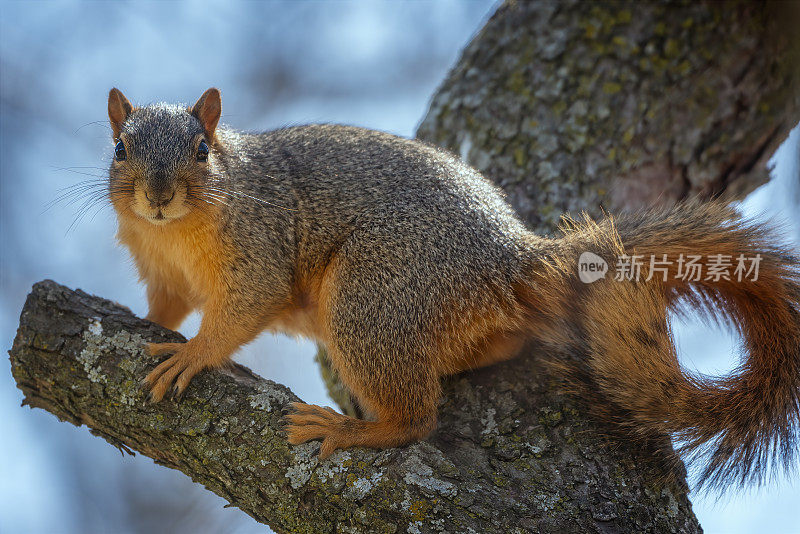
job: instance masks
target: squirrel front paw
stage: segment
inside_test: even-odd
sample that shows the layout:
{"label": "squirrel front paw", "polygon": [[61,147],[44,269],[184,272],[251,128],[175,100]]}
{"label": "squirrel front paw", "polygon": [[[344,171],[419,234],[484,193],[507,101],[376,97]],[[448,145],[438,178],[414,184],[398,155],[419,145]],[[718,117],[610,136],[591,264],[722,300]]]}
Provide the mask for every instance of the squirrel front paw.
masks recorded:
{"label": "squirrel front paw", "polygon": [[151,343],[146,346],[150,356],[156,356],[173,353],[171,357],[160,364],[151,372],[147,376],[143,381],[150,389],[149,397],[154,403],[162,400],[171,386],[173,396],[181,396],[193,377],[206,366],[201,364],[202,358],[193,353],[190,343]]}

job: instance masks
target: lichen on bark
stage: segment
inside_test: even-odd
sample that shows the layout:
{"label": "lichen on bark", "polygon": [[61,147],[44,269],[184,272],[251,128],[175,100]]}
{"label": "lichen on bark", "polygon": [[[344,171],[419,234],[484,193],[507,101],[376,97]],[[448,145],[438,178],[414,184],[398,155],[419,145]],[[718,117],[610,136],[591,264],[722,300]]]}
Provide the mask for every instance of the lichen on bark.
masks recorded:
{"label": "lichen on bark", "polygon": [[259,377],[242,367],[199,373],[182,399],[148,404],[140,381],[157,363],[142,350],[145,342],[183,341],[181,336],[135,316],[118,304],[46,281],[35,285],[23,309],[18,333],[10,354],[12,372],[28,406],[44,408],[63,420],[82,425],[124,451],[137,451],[170,468],[178,469],[278,532],[561,532],[630,531],[653,532],[695,532],[699,530],[683,488],[658,487],[653,481],[666,475],[659,467],[644,470],[626,444],[611,446],[565,397],[548,381],[518,381],[519,376],[541,375],[541,363],[532,357],[447,381],[439,428],[430,439],[402,448],[379,451],[356,448],[338,452],[323,462],[317,458],[318,442],[289,447],[282,429],[282,415],[290,402],[300,400],[287,388]]}
{"label": "lichen on bark", "polygon": [[600,216],[602,207],[615,211],[692,198],[741,198],[767,179],[766,161],[800,118],[798,43],[786,20],[796,20],[790,5],[755,2],[569,2],[505,2],[469,45],[432,100],[430,110],[418,129],[418,137],[454,151],[503,187],[516,208],[537,232],[552,233],[563,213],[584,211]]}

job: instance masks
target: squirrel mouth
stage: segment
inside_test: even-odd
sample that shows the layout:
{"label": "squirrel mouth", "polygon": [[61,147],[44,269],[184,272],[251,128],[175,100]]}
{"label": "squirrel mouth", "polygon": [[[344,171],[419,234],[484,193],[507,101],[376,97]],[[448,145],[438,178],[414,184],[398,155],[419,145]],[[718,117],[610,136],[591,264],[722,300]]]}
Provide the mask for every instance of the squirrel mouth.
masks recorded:
{"label": "squirrel mouth", "polygon": [[158,220],[162,220],[165,218],[160,209],[154,217],[154,219]]}

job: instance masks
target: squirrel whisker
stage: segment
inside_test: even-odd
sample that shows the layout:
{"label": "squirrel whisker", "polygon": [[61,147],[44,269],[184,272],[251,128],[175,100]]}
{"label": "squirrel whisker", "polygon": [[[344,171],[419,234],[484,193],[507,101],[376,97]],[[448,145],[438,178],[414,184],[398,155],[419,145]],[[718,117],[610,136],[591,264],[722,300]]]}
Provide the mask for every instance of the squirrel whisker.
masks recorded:
{"label": "squirrel whisker", "polygon": [[76,203],[87,198],[91,198],[97,195],[96,201],[101,200],[106,193],[106,189],[105,182],[83,182],[57,190],[62,193],[46,203],[42,211],[43,214],[55,206],[61,204],[65,206],[70,206]]}
{"label": "squirrel whisker", "polygon": [[215,191],[220,193],[224,193],[248,199],[257,202],[284,210],[289,211],[299,211],[294,208],[288,208],[248,194],[242,192],[231,190],[224,190],[217,188],[206,188],[210,191]]}

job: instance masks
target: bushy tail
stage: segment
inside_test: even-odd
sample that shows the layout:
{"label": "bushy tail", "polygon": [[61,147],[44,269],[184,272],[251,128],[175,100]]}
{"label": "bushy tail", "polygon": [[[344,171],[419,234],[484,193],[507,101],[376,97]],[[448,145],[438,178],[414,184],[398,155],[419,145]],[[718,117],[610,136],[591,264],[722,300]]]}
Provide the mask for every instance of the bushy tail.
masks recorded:
{"label": "bushy tail", "polygon": [[[566,221],[563,238],[553,242],[538,286],[554,300],[556,292],[564,294],[560,305],[537,310],[539,327],[549,315],[550,328],[541,328],[542,335],[558,344],[580,345],[592,386],[613,405],[597,412],[615,420],[640,437],[670,434],[691,458],[706,460],[699,482],[715,487],[725,483],[761,483],[776,466],[791,471],[798,453],[800,413],[800,262],[778,243],[769,228],[743,220],[733,209],[717,203],[680,205],[668,210],[599,221]],[[720,377],[707,377],[680,369],[669,327],[668,310],[685,311],[687,307],[701,310],[717,320],[733,325],[742,336],[746,355],[734,373]],[[580,282],[578,260],[582,252],[591,252],[607,260],[609,269],[605,278],[592,283]]]}

